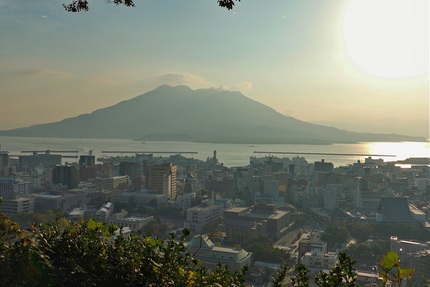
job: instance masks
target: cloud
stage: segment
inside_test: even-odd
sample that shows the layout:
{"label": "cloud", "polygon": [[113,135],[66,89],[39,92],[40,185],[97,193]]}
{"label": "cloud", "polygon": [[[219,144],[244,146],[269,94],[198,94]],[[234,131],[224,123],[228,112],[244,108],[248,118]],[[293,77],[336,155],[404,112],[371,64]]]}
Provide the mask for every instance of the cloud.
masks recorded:
{"label": "cloud", "polygon": [[65,78],[69,78],[74,77],[74,74],[62,71],[44,69],[34,68],[9,68],[11,69],[6,69],[0,70],[0,77],[10,77],[17,78],[33,77],[37,76],[48,77]]}
{"label": "cloud", "polygon": [[167,74],[160,75],[153,78],[149,80],[158,86],[164,84],[173,85],[171,86],[180,85],[186,85],[192,88],[206,88],[211,86],[211,84],[206,80],[198,76],[192,74],[184,73],[165,73]]}
{"label": "cloud", "polygon": [[245,82],[238,83],[235,88],[240,91],[242,92],[251,90],[253,86],[251,82],[243,81]]}

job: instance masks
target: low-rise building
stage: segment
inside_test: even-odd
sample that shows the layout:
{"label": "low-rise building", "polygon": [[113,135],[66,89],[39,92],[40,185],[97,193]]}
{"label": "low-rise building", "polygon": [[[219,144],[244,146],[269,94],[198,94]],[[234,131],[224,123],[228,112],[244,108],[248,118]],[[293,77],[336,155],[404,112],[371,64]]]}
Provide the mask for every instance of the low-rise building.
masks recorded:
{"label": "low-rise building", "polygon": [[203,233],[210,232],[218,224],[222,221],[223,215],[223,206],[214,204],[212,200],[206,200],[199,206],[192,207],[186,210],[186,220],[184,223],[184,227],[189,229],[193,233]]}
{"label": "low-rise building", "polygon": [[191,241],[186,245],[191,254],[194,254],[194,257],[200,260],[205,267],[212,270],[216,269],[218,264],[226,265],[230,271],[240,271],[244,266],[251,267],[253,262],[253,253],[247,251],[241,248],[233,248],[217,246],[211,241],[207,235],[202,235],[200,234],[193,237]]}
{"label": "low-rise building", "polygon": [[7,216],[18,213],[33,213],[34,211],[34,198],[28,197],[17,197],[15,198],[9,198],[3,199],[0,205],[0,213],[2,213],[6,215]]}
{"label": "low-rise building", "polygon": [[[234,242],[242,244],[249,242],[253,238],[260,235],[268,236],[276,239],[290,223],[290,212],[286,211],[276,210],[276,206],[272,204],[256,204],[251,207],[235,207],[224,211],[225,225],[227,236],[230,239],[239,240]],[[265,235],[261,233],[265,231]]]}

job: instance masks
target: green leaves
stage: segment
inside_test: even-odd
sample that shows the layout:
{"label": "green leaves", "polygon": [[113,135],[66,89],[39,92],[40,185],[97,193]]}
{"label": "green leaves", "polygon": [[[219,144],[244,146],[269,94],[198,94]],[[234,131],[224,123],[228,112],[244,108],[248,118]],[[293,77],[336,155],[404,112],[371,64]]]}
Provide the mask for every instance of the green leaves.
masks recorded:
{"label": "green leaves", "polygon": [[407,268],[400,266],[400,260],[398,255],[395,251],[390,251],[383,257],[379,265],[381,270],[379,273],[383,280],[384,286],[388,282],[392,282],[396,285],[393,286],[402,286],[402,283],[405,278],[410,279],[415,272],[415,269]]}
{"label": "green leaves", "polygon": [[58,219],[51,224],[33,225],[31,229],[26,232],[22,231],[18,226],[7,218],[0,215],[0,286],[71,286],[75,287],[84,286],[176,286],[180,287],[217,285],[224,286],[241,286],[244,281],[244,271],[232,273],[225,266],[219,266],[214,272],[208,272],[187,250],[184,244],[184,238],[190,233],[187,229],[178,240],[173,236],[167,240],[163,240],[157,237],[143,236],[139,234],[130,234],[116,233],[116,227],[92,220],[75,223]]}

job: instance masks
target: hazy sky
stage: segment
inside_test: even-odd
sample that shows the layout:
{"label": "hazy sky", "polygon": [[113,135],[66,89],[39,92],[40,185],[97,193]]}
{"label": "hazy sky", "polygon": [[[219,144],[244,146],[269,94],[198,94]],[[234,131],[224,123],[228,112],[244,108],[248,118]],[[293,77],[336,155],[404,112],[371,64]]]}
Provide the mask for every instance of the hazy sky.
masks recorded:
{"label": "hazy sky", "polygon": [[60,5],[70,0],[0,0],[0,129],[7,129],[54,121],[93,111],[142,94],[162,84],[186,84],[193,88],[222,88],[241,91],[245,95],[273,108],[279,112],[306,121],[357,131],[396,133],[429,137],[429,0],[241,0],[232,12],[218,7],[216,0],[135,0],[136,8],[116,7],[101,0],[90,0],[91,8],[88,13],[66,13]]}

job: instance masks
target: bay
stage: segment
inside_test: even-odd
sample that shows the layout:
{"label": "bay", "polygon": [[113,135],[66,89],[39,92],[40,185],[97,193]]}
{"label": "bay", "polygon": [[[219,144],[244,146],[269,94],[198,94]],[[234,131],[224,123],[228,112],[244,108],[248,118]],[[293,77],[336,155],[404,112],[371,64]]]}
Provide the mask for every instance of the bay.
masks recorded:
{"label": "bay", "polygon": [[[324,159],[338,166],[351,164],[359,160],[363,162],[366,157],[381,158],[385,161],[393,161],[402,160],[413,157],[430,157],[430,142],[383,142],[327,145],[302,145],[280,144],[260,144],[256,145],[245,144],[209,143],[179,142],[153,141],[142,142],[126,139],[96,139],[62,138],[26,137],[12,137],[0,136],[1,151],[8,151],[11,156],[17,156],[27,154],[21,152],[34,150],[41,151],[49,150],[53,151],[60,150],[66,150],[77,151],[77,153],[72,153],[68,155],[81,155],[88,154],[91,149],[96,157],[115,155],[134,155],[126,153],[106,154],[101,151],[135,151],[141,153],[153,153],[157,155],[168,156],[168,154],[161,154],[156,152],[170,152],[174,154],[184,152],[198,152],[194,154],[184,154],[184,156],[204,160],[212,156],[216,149],[218,161],[228,167],[243,166],[249,165],[250,157],[262,157],[270,155],[281,157],[287,157],[304,156],[308,162],[320,161]],[[254,153],[260,151],[265,153]]]}

